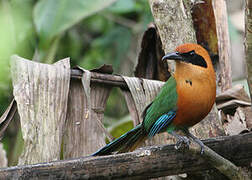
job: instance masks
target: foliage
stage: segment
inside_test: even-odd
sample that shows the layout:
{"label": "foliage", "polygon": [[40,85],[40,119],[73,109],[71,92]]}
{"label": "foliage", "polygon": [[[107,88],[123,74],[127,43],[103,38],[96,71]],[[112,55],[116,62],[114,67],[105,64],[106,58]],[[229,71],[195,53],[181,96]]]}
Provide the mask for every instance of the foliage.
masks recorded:
{"label": "foliage", "polygon": [[9,59],[12,54],[18,54],[23,57],[30,58],[32,57],[32,53],[34,50],[34,46],[33,48],[35,34],[32,27],[32,15],[31,17],[32,7],[29,0],[25,0],[22,4],[22,8],[19,8],[22,2],[16,1],[0,1],[0,20],[1,24],[0,33],[0,83],[0,113],[3,113],[8,104],[8,100],[11,95],[11,86],[9,66]]}
{"label": "foliage", "polygon": [[[136,40],[140,38],[144,30],[152,19],[151,13],[149,8],[148,1],[144,0],[77,0],[73,1],[67,0],[40,0],[36,1],[32,0],[0,0],[0,20],[1,24],[0,33],[0,106],[0,115],[4,112],[12,96],[9,63],[10,56],[14,54],[45,63],[53,63],[59,59],[70,57],[72,66],[79,65],[87,69],[91,69],[104,64],[112,64],[116,73],[131,75],[137,56],[137,48],[139,43]],[[113,90],[108,101],[105,115],[107,119],[117,119],[127,115],[127,109],[122,96],[118,90]],[[4,141],[9,154],[13,154],[11,149],[15,149],[8,141],[8,136]],[[109,127],[115,121],[107,121]],[[122,100],[122,104],[117,100]]]}

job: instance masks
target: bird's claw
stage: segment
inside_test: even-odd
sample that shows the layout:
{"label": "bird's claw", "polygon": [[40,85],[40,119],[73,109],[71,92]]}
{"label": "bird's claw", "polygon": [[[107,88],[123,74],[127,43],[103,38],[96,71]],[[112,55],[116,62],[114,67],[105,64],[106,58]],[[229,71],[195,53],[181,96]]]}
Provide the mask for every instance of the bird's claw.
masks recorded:
{"label": "bird's claw", "polygon": [[200,154],[202,155],[204,152],[204,148],[205,147],[201,146]]}
{"label": "bird's claw", "polygon": [[180,149],[182,146],[183,145],[187,147],[190,145],[190,140],[185,136],[181,136],[175,145],[175,149]]}
{"label": "bird's claw", "polygon": [[200,147],[200,154],[202,155],[204,152],[204,144],[202,143],[203,142],[198,139],[194,137],[193,138],[194,142],[196,142]]}

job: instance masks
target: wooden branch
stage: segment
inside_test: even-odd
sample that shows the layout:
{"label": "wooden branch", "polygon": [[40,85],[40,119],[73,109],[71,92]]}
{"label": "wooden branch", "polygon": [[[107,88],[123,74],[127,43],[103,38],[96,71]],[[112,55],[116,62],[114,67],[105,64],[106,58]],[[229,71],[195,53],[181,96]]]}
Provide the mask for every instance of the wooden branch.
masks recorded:
{"label": "wooden branch", "polygon": [[[91,82],[95,83],[99,83],[111,86],[125,88],[123,89],[128,89],[128,87],[126,83],[123,78],[119,75],[102,74],[102,73],[91,72]],[[81,70],[75,69],[71,69],[71,78],[77,79],[81,79],[82,77],[83,72]]]}
{"label": "wooden branch", "polygon": [[[198,171],[210,170],[215,169],[210,165],[208,160],[204,160],[204,156],[184,149],[178,151],[174,149],[174,145],[165,145],[167,146],[151,147],[142,148],[130,153],[116,155],[96,157],[83,157],[76,159],[57,161],[32,165],[18,166],[0,169],[0,179],[49,179],[110,179],[116,179],[131,178],[129,179],[158,177],[183,173],[190,173]],[[252,148],[252,133],[216,138],[203,141],[206,145],[222,156],[230,160],[239,166],[250,166],[252,158],[252,151],[248,150]]]}
{"label": "wooden branch", "polygon": [[[214,167],[220,171],[218,172],[220,172],[231,180],[249,180],[246,176],[245,178],[245,174],[242,170],[242,169],[236,166],[230,161],[224,158],[218,154],[208,147],[206,146],[204,146],[204,152],[202,155],[202,156],[208,163]],[[194,142],[188,147],[190,148],[190,152],[195,153],[200,153],[201,151],[201,147],[197,144]]]}

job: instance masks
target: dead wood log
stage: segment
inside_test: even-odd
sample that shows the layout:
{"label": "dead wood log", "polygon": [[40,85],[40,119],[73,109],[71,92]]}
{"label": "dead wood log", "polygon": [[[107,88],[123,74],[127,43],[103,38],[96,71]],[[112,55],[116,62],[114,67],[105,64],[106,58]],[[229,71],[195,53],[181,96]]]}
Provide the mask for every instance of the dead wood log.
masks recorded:
{"label": "dead wood log", "polygon": [[[195,172],[214,169],[207,160],[204,160],[203,156],[197,153],[193,153],[185,149],[180,151],[175,150],[173,145],[166,145],[164,146],[159,146],[147,147],[134,151],[134,152],[108,156],[94,157],[83,157],[76,159],[57,161],[32,165],[17,166],[13,167],[0,169],[0,179],[78,179],[138,179],[140,178],[145,179],[153,177],[158,177],[183,173]],[[248,133],[246,134],[214,138],[203,141],[205,144],[219,154],[233,162],[239,166],[250,166],[252,158],[252,151],[248,151],[252,148],[252,133]]]}

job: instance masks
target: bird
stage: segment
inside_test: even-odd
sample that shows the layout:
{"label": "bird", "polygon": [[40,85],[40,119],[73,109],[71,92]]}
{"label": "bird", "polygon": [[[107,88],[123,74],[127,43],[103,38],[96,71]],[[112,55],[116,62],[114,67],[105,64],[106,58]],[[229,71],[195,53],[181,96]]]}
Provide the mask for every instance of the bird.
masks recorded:
{"label": "bird", "polygon": [[[206,49],[200,45],[191,43],[187,43],[178,46],[174,51],[163,56],[162,60],[164,63],[171,60],[175,61],[175,70],[170,77],[165,83],[158,94],[154,99],[144,110],[142,114],[143,121],[134,128],[122,135],[91,155],[94,156],[98,156],[122,153],[132,151],[148,138],[151,138],[160,133],[167,132],[176,138],[177,142],[175,147],[179,148],[182,144],[189,145],[190,140],[195,142],[200,145],[202,154],[204,151],[204,144],[199,139],[189,132],[189,128],[193,126],[205,118],[209,112],[210,112],[215,101],[216,93],[216,80],[215,73],[211,59]],[[179,130],[185,133],[185,137],[177,133]]]}

